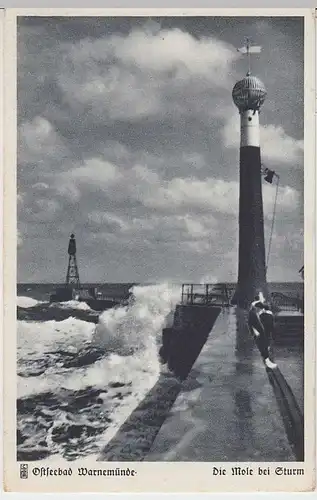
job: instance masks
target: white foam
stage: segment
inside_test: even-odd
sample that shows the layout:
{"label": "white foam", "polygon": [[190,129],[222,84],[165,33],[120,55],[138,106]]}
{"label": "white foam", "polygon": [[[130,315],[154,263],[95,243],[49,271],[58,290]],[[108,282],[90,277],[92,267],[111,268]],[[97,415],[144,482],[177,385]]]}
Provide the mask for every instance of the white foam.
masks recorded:
{"label": "white foam", "polygon": [[52,320],[44,322],[31,322],[22,320],[18,321],[18,353],[19,357],[27,357],[33,355],[38,358],[46,352],[60,348],[66,349],[72,346],[80,347],[80,345],[92,339],[95,328],[94,324],[77,319],[77,318],[70,317],[62,321],[58,321]]}
{"label": "white foam", "polygon": [[[179,290],[164,284],[153,286],[138,286],[133,288],[133,297],[128,306],[108,310],[101,314],[99,323],[94,333],[95,325],[72,318],[60,322],[50,321],[43,323],[35,323],[19,322],[19,344],[24,356],[27,350],[35,351],[39,354],[57,345],[64,349],[90,340],[95,347],[104,347],[106,356],[87,366],[67,369],[55,365],[40,376],[22,378],[18,377],[18,398],[45,392],[56,393],[63,388],[75,391],[84,389],[91,386],[103,391],[102,398],[107,409],[111,409],[112,422],[100,441],[100,447],[105,445],[156,382],[160,373],[160,367],[157,344],[157,339],[166,323],[171,321],[171,314],[179,298]],[[118,354],[123,347],[133,348],[132,353],[125,355]],[[110,388],[113,381],[125,384],[122,388]],[[122,392],[122,399],[115,398],[116,392]]]}
{"label": "white foam", "polygon": [[70,309],[87,310],[91,310],[90,306],[85,302],[81,301],[74,300],[70,300],[68,301],[55,303],[51,304],[50,308],[51,307],[58,307],[62,309]]}
{"label": "white foam", "polygon": [[41,301],[40,301],[30,297],[22,296],[18,296],[17,299],[17,306],[25,308],[30,308],[43,303],[45,302]]}

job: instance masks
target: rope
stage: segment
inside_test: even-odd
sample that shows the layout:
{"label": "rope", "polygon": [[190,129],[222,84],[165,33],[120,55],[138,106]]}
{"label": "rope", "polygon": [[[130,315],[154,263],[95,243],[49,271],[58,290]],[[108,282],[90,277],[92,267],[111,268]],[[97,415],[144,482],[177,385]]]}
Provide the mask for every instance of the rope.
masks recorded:
{"label": "rope", "polygon": [[274,226],[275,222],[276,210],[277,200],[279,184],[279,176],[276,175],[277,181],[276,186],[276,190],[274,204],[272,221],[271,228],[269,243],[267,256],[266,263],[266,272],[268,268],[270,254],[271,250],[272,239]]}

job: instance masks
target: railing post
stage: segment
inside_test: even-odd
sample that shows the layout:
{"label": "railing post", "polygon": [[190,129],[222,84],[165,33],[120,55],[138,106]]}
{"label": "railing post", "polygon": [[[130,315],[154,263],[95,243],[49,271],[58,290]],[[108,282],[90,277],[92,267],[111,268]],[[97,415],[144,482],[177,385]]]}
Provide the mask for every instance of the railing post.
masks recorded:
{"label": "railing post", "polygon": [[210,285],[206,284],[206,288],[205,299],[205,303],[208,304],[208,298],[209,286]]}
{"label": "railing post", "polygon": [[181,298],[181,302],[183,305],[184,301],[184,284],[182,284]]}
{"label": "railing post", "polygon": [[191,284],[191,304],[193,304],[193,284]]}

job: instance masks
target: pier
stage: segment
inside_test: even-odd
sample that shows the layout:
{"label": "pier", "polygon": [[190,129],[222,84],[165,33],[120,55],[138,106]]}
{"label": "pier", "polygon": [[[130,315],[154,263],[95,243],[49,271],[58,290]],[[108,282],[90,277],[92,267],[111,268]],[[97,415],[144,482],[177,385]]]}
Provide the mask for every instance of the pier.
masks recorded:
{"label": "pier", "polygon": [[[176,308],[173,325],[162,332],[162,355],[167,371],[163,371],[157,383],[125,422],[103,451],[99,460],[116,461],[164,461],[251,462],[304,461],[303,333],[303,316],[290,299],[285,311],[279,311],[276,315],[276,329],[273,344],[273,356],[278,365],[278,369],[270,370],[266,368],[252,337],[246,330],[246,311],[237,307],[228,305],[226,301],[227,290],[221,298],[218,288],[213,294],[211,285],[204,288],[209,300],[194,285],[189,288],[189,294],[185,293],[187,286],[182,288],[182,301]],[[287,323],[292,334],[286,337]]]}
{"label": "pier", "polygon": [[[301,410],[294,396],[294,392],[302,396],[301,382],[303,376],[293,377],[288,383],[284,377],[283,366],[289,364],[288,374],[301,357],[299,351],[288,356],[281,368],[273,371],[267,370],[252,339],[241,343],[239,339],[239,319],[234,307],[221,312],[202,350],[192,368],[167,418],[159,432],[145,460],[180,461],[258,461],[286,461],[303,460],[303,419]],[[297,376],[302,366],[302,361],[297,368]]]}

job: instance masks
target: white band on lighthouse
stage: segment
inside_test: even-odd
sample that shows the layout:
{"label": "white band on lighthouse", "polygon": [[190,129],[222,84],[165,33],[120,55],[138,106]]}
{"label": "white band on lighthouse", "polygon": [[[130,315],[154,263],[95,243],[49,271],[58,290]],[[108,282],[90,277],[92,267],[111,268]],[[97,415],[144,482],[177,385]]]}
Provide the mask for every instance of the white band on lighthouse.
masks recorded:
{"label": "white band on lighthouse", "polygon": [[260,147],[260,140],[259,119],[259,115],[258,111],[249,110],[245,110],[240,113],[240,124],[241,128],[240,143],[240,147],[251,146]]}

